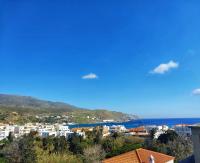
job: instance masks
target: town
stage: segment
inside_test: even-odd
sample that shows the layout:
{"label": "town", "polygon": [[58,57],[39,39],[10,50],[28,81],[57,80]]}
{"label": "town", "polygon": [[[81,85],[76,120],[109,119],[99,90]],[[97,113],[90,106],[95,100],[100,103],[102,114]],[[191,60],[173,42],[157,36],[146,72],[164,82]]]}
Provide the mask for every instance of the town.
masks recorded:
{"label": "town", "polygon": [[[171,127],[164,125],[156,126],[158,125],[151,125],[141,126],[134,128],[127,128],[123,125],[105,125],[93,127],[86,127],[74,128],[69,125],[65,123],[61,124],[57,123],[53,124],[43,123],[27,123],[23,125],[5,124],[0,124],[0,136],[1,148],[3,148],[5,141],[10,139],[10,137],[14,137],[11,139],[21,139],[25,136],[32,135],[33,138],[35,134],[43,140],[51,138],[64,138],[65,142],[73,141],[74,136],[82,139],[88,141],[91,137],[91,133],[95,133],[94,138],[95,140],[99,136],[97,131],[101,130],[102,136],[101,140],[108,140],[112,137],[119,137],[123,135],[123,140],[133,140],[138,143],[131,145],[130,149],[122,151],[117,154],[112,154],[102,160],[102,158],[98,158],[104,163],[114,163],[117,159],[119,163],[123,163],[118,160],[124,160],[128,161],[136,159],[147,160],[139,162],[154,163],[161,159],[161,162],[167,162],[173,163],[177,158],[173,156],[166,155],[161,152],[157,152],[153,150],[148,150],[142,147],[145,147],[140,143],[151,139],[155,141],[161,140],[160,136],[161,137],[167,133],[173,132],[179,136],[186,140],[192,136],[192,131],[195,127],[195,134],[200,133],[200,128],[196,125],[178,124]],[[179,160],[179,162],[184,163],[190,163],[195,159],[199,160],[198,156],[194,157],[195,155],[192,155],[187,157],[182,160]],[[198,149],[197,142],[194,147],[194,153],[195,154],[195,149],[199,150]],[[135,154],[134,158],[131,156],[130,158],[130,152],[133,156]],[[163,140],[166,141],[168,138],[165,137]],[[88,162],[95,162],[93,159]],[[196,142],[199,140],[192,139]],[[96,145],[100,141],[96,141]],[[197,133],[196,128],[198,128],[198,132]],[[129,147],[128,143],[125,145]]]}
{"label": "town", "polygon": [[[42,137],[54,136],[55,137],[59,136],[63,136],[67,139],[73,134],[75,133],[80,136],[86,137],[87,136],[85,132],[86,131],[93,131],[94,127],[90,127],[74,128],[70,129],[70,128],[71,127],[64,123],[62,124],[57,124],[59,123],[54,124],[50,124],[46,123],[47,124],[41,123],[27,123],[24,125],[16,125],[4,124],[0,124],[0,140],[6,139],[9,135],[10,134],[11,134],[16,138],[18,138],[26,134],[28,134],[32,131],[34,131],[38,132],[38,135]],[[191,125],[183,124],[178,124],[170,128],[166,125],[159,126],[153,125],[142,126],[135,128],[128,129],[123,125],[113,125],[109,126],[103,125],[103,137],[109,136],[112,133],[123,133],[126,135],[136,136],[143,137],[147,137],[149,136],[151,131],[155,129],[154,138],[156,139],[162,134],[169,130],[173,130],[178,134],[182,136],[191,136]]]}

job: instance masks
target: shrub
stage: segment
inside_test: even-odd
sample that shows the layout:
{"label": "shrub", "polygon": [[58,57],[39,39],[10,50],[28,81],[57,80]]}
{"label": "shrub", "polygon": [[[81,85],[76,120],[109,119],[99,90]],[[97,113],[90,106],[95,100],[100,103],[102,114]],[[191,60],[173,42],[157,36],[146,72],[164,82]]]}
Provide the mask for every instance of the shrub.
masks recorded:
{"label": "shrub", "polygon": [[101,163],[99,162],[105,158],[105,152],[100,145],[96,145],[89,147],[85,148],[83,152],[84,158],[85,163]]}
{"label": "shrub", "polygon": [[68,154],[50,154],[50,155],[46,153],[45,153],[38,159],[38,163],[82,163],[83,161],[81,159],[74,155]]}

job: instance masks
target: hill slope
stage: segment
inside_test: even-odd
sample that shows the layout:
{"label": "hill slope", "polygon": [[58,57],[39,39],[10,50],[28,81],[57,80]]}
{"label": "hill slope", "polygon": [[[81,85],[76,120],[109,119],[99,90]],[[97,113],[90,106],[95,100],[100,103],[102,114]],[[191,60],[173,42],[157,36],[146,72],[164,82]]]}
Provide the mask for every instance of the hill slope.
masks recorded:
{"label": "hill slope", "polygon": [[73,109],[77,109],[76,107],[65,103],[58,102],[54,102],[42,100],[28,96],[22,96],[12,95],[0,94],[0,106],[13,107],[22,108],[39,109],[64,109],[66,111],[72,111]]}
{"label": "hill slope", "polygon": [[102,122],[102,120],[108,119],[112,119],[116,121],[126,121],[132,119],[137,117],[133,115],[129,115],[119,112],[110,111],[104,110],[92,110],[79,108],[65,103],[59,102],[54,102],[42,100],[28,96],[8,95],[4,94],[0,94],[0,122],[13,123],[37,122],[47,122],[51,123],[60,122],[68,122],[85,123],[89,123]]}

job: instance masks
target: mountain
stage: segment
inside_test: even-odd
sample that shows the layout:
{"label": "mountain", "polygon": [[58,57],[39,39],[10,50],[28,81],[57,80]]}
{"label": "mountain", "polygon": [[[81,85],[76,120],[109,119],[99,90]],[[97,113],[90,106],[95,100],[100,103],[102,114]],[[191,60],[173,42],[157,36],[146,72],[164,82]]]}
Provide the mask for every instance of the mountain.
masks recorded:
{"label": "mountain", "polygon": [[104,120],[111,119],[115,121],[128,121],[128,120],[137,118],[137,116],[133,115],[129,115],[124,113],[98,109],[100,110],[93,110],[80,108],[66,103],[58,102],[54,102],[50,101],[42,100],[28,96],[23,96],[3,94],[0,94],[0,122],[13,123],[39,122],[47,122],[51,123],[62,122],[88,123],[102,122]]}
{"label": "mountain", "polygon": [[22,96],[14,95],[0,94],[0,106],[19,108],[36,109],[50,109],[50,110],[54,109],[68,111],[73,111],[75,109],[79,109],[76,107],[65,103],[59,102],[54,102],[43,100],[39,100],[41,99],[34,98],[30,96]]}

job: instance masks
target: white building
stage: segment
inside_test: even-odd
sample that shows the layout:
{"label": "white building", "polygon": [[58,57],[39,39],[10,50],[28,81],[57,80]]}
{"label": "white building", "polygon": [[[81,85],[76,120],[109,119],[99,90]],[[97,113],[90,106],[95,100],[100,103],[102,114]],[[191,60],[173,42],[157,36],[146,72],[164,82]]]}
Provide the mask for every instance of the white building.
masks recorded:
{"label": "white building", "polygon": [[[32,131],[37,131],[39,136],[43,137],[54,136],[54,137],[59,136],[65,136],[67,139],[73,132],[68,128],[70,127],[64,124],[57,124],[49,125],[51,124],[46,124],[34,123],[36,124],[31,123],[27,123],[27,124],[21,126],[17,125],[1,124],[0,127],[0,140],[2,140],[8,137],[10,132],[17,138],[22,136],[26,134],[28,134]],[[80,132],[79,135],[83,135],[85,138],[85,133]]]}
{"label": "white building", "polygon": [[113,132],[126,132],[127,130],[125,126],[123,125],[114,125],[110,126],[110,131]]}
{"label": "white building", "polygon": [[105,125],[103,127],[103,132],[102,130],[103,136],[104,137],[106,137],[110,135],[110,127]]}
{"label": "white building", "polygon": [[112,119],[107,119],[105,120],[102,121],[106,123],[109,122],[114,122],[114,120]]}
{"label": "white building", "polygon": [[158,137],[162,134],[164,134],[168,129],[169,131],[169,127],[166,125],[159,126],[153,125],[148,125],[150,126],[145,126],[146,129],[149,134],[151,130],[154,129],[156,130],[154,131],[156,131],[154,135],[154,139],[158,139]]}
{"label": "white building", "polygon": [[175,125],[174,128],[175,131],[178,135],[183,136],[191,136],[192,135],[191,126],[192,125],[180,124],[179,125]]}
{"label": "white building", "polygon": [[58,136],[63,136],[67,138],[72,134],[74,133],[69,129],[69,126],[65,125],[59,125],[58,128]]}
{"label": "white building", "polygon": [[61,131],[66,131],[70,132],[69,126],[65,125],[58,125],[58,130]]}
{"label": "white building", "polygon": [[6,130],[7,131],[0,131],[0,141],[8,137],[10,132]]}

